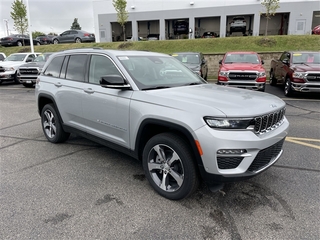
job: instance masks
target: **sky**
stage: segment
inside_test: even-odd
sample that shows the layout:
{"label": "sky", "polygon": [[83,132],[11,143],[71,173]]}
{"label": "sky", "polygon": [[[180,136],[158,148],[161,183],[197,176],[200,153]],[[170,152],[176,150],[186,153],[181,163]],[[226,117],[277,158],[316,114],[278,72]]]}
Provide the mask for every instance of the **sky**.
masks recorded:
{"label": "sky", "polygon": [[[93,15],[92,0],[24,0],[23,2],[26,6],[28,1],[30,16],[30,24],[31,32],[38,31],[47,34],[51,32],[59,34],[71,28],[74,18],[78,18],[78,22],[82,30],[94,33],[94,26]],[[0,37],[7,36],[6,26],[6,20],[8,20],[8,29],[11,34],[17,33],[14,29],[14,23],[10,16],[11,9],[14,0],[0,0]]]}

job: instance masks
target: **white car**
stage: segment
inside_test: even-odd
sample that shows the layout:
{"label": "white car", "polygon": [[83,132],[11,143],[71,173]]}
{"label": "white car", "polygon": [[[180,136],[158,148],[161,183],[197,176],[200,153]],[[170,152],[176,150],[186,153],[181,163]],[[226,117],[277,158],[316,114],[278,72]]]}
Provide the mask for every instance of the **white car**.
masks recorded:
{"label": "white car", "polygon": [[6,54],[2,52],[0,52],[0,61],[2,61],[6,58]]}
{"label": "white car", "polygon": [[17,72],[20,66],[28,62],[32,62],[40,53],[14,53],[5,58],[3,62],[0,63],[0,85],[2,82],[9,81],[13,81],[17,83],[19,83],[19,81],[17,77]]}
{"label": "white car", "polygon": [[234,32],[242,32],[244,35],[246,32],[246,21],[244,17],[242,16],[237,16],[236,18],[235,16],[230,24],[230,35]]}

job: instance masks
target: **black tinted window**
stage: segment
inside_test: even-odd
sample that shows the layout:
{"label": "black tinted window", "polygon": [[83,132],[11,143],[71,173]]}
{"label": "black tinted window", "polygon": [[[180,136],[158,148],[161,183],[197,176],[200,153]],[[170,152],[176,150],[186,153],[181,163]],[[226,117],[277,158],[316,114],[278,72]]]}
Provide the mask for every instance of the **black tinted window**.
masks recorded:
{"label": "black tinted window", "polygon": [[59,56],[55,58],[54,58],[50,63],[46,70],[45,69],[44,75],[56,77],[59,77],[61,68],[64,58],[64,56]]}
{"label": "black tinted window", "polygon": [[80,54],[78,55],[74,55],[70,56],[70,57],[67,68],[66,77],[68,79],[74,80],[77,81],[84,81],[85,77],[85,68],[87,57],[87,55],[84,55]]}

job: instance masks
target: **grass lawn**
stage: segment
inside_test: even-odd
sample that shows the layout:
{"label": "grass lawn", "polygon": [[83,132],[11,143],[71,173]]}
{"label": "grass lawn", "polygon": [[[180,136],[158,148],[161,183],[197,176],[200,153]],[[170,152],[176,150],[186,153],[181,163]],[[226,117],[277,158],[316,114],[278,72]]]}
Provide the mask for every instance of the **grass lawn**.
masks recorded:
{"label": "grass lawn", "polygon": [[[171,40],[149,41],[121,42],[95,43],[82,43],[78,44],[74,43],[66,44],[48,45],[34,46],[34,52],[53,52],[75,48],[83,48],[100,47],[106,49],[138,50],[153,51],[169,54],[174,52],[187,51],[198,51],[205,54],[214,53],[224,53],[228,51],[241,50],[246,50],[260,52],[277,52],[287,50],[305,50],[320,51],[320,35],[285,35],[281,36],[257,36],[235,37],[204,39],[191,39]],[[0,52],[4,52],[8,57],[11,53],[22,52],[27,52],[31,51],[30,45],[23,47],[0,47]]]}

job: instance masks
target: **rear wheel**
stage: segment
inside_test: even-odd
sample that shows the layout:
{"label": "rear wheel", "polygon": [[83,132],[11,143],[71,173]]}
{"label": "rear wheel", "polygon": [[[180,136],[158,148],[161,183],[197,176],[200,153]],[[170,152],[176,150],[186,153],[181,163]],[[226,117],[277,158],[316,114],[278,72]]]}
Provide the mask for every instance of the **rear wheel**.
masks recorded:
{"label": "rear wheel", "polygon": [[56,39],[54,39],[53,42],[53,44],[59,44],[59,41]]}
{"label": "rear wheel", "polygon": [[277,84],[277,79],[275,78],[273,70],[271,70],[270,73],[270,85],[272,86],[276,86]]}
{"label": "rear wheel", "polygon": [[77,43],[81,43],[82,42],[80,38],[76,38],[75,41]]}
{"label": "rear wheel", "polygon": [[188,197],[191,194],[198,188],[199,181],[198,174],[193,158],[194,158],[189,146],[187,144],[181,137],[171,133],[161,133],[151,138],[147,143],[143,151],[143,156],[142,158],[145,174],[150,184],[158,194],[166,198],[173,200],[177,200]]}
{"label": "rear wheel", "polygon": [[65,141],[69,138],[70,134],[64,131],[63,128],[53,104],[46,104],[43,108],[41,112],[41,121],[44,134],[48,140],[49,142],[56,143],[64,142]]}

